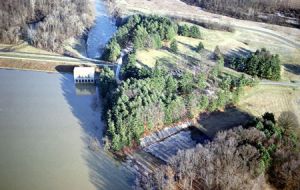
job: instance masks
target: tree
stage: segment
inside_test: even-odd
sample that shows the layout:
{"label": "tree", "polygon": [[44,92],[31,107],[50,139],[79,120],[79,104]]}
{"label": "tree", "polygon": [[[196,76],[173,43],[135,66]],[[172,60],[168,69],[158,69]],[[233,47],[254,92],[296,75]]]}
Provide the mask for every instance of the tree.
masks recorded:
{"label": "tree", "polygon": [[153,48],[158,49],[160,49],[162,46],[161,38],[159,34],[157,34],[157,33],[153,35],[152,38],[153,44]]}
{"label": "tree", "polygon": [[278,55],[273,55],[268,51],[264,48],[262,48],[262,49],[250,54],[248,57],[244,58],[235,58],[231,60],[230,67],[239,71],[241,71],[253,76],[255,76],[272,80],[278,80],[280,79],[281,71],[280,60]]}
{"label": "tree", "polygon": [[194,81],[193,83],[193,78],[192,74],[188,73],[185,73],[180,79],[179,85],[180,89],[182,92],[183,93],[188,94],[192,92]]}
{"label": "tree", "polygon": [[176,35],[176,33],[173,27],[168,27],[166,35],[166,40],[172,40]]}
{"label": "tree", "polygon": [[200,89],[205,89],[207,85],[206,79],[207,81],[206,75],[204,73],[200,73],[199,75],[198,73],[197,80],[197,85],[199,88]]}
{"label": "tree", "polygon": [[170,45],[170,48],[173,53],[177,53],[178,52],[178,48],[177,41],[175,40],[173,40]]}
{"label": "tree", "polygon": [[204,46],[202,42],[199,42],[198,46],[196,47],[196,51],[199,53],[203,48],[204,50]]}
{"label": "tree", "polygon": [[185,25],[179,25],[178,30],[178,34],[182,36],[189,36],[189,32],[190,33],[188,25],[184,24]]}
{"label": "tree", "polygon": [[60,53],[63,53],[64,49],[64,44],[70,39],[80,36],[85,32],[87,28],[91,27],[95,18],[94,5],[90,0],[75,0],[67,3],[63,0],[42,1],[30,0],[25,1],[21,0],[15,0],[13,1],[0,1],[0,10],[1,14],[0,19],[0,41],[6,43],[16,43],[22,40],[28,40],[33,46]]}
{"label": "tree", "polygon": [[109,43],[105,48],[103,55],[103,59],[107,61],[113,62],[117,60],[120,55],[121,51],[121,47],[120,46],[115,39],[114,39],[109,42]]}
{"label": "tree", "polygon": [[223,58],[223,56],[219,47],[220,46],[216,46],[214,52],[214,56],[216,60],[219,60]]}
{"label": "tree", "polygon": [[190,32],[190,37],[194,38],[201,39],[201,34],[199,28],[196,26],[194,25],[190,27],[190,31],[189,34]]}

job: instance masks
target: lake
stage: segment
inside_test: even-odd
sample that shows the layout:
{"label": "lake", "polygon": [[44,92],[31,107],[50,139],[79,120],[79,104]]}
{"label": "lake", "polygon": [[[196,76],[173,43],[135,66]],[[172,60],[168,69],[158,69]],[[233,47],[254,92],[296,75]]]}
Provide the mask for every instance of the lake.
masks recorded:
{"label": "lake", "polygon": [[88,95],[77,95],[73,80],[72,74],[54,74],[38,72],[9,70],[0,70],[0,183],[0,190],[65,190],[70,189],[75,190],[112,189],[130,189],[133,182],[133,176],[121,163],[116,161],[103,150],[95,151],[90,150],[89,147],[95,139],[101,139],[103,128],[100,118],[101,102],[96,94]]}

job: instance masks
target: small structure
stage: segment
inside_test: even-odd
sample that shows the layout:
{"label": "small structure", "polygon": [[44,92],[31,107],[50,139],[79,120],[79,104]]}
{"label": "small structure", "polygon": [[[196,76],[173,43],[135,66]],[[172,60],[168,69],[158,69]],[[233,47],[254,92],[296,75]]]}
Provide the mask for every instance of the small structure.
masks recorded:
{"label": "small structure", "polygon": [[76,83],[94,83],[95,81],[95,68],[93,67],[75,67],[73,71],[74,81]]}

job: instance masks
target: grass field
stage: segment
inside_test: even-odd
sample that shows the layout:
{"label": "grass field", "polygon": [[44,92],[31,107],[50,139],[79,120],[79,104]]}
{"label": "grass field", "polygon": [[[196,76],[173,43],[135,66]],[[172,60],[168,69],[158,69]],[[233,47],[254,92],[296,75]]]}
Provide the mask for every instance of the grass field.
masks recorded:
{"label": "grass field", "polygon": [[251,89],[246,90],[244,95],[241,98],[241,100],[238,106],[240,109],[250,113],[256,116],[259,116],[266,112],[273,112],[277,118],[283,111],[289,111],[294,112],[298,117],[299,122],[300,120],[300,89],[296,89],[285,87],[281,87],[265,85],[259,85]]}

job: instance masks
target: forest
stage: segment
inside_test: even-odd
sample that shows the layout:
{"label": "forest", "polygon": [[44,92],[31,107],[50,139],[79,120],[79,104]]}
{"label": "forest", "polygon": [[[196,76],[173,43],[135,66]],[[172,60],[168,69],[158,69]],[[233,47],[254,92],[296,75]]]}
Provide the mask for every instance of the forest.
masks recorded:
{"label": "forest", "polygon": [[295,0],[182,0],[188,3],[202,7],[210,11],[231,16],[241,19],[247,19],[272,23],[277,24],[286,25],[290,25],[291,23],[286,22],[283,18],[275,14],[280,12],[283,16],[294,18],[298,20],[298,24],[293,25],[300,28],[300,22],[299,24],[300,16],[300,5],[299,1]]}
{"label": "forest", "polygon": [[49,1],[45,0],[11,0],[7,1],[0,1],[0,43],[17,43],[22,40],[27,41],[34,46],[40,48],[61,53],[66,42],[71,38],[77,37],[83,34],[93,23],[95,15],[94,6],[90,0],[53,0]]}
{"label": "forest", "polygon": [[262,117],[255,118],[246,125],[219,132],[212,141],[205,144],[198,144],[195,148],[179,151],[175,157],[171,158],[168,165],[164,165],[159,168],[151,175],[141,179],[143,180],[139,185],[146,189],[176,189],[177,186],[181,189],[190,189],[194,188],[199,189],[225,190],[236,189],[265,189],[266,183],[270,184],[278,189],[289,190],[295,190],[300,188],[300,138],[298,129],[297,116],[291,112],[284,112],[279,116],[278,120],[275,119],[274,114],[266,112]]}

